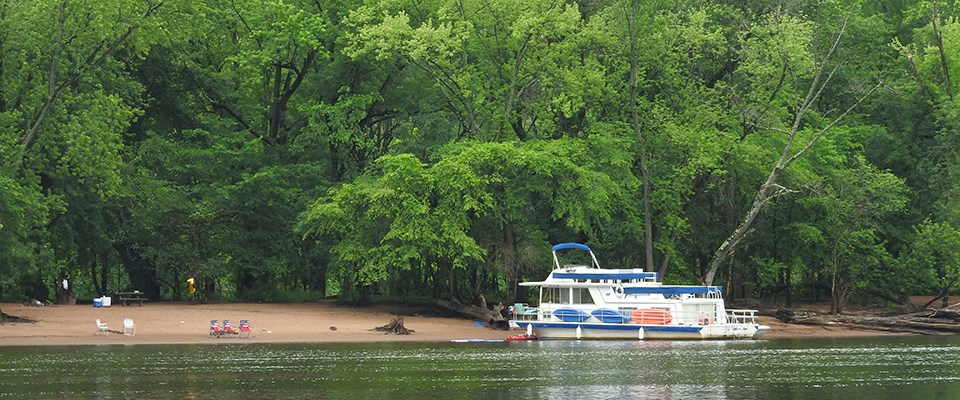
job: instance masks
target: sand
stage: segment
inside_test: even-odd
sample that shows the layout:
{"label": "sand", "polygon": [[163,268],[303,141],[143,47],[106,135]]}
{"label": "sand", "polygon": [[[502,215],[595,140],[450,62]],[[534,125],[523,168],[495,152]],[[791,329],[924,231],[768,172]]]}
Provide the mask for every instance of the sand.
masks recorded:
{"label": "sand", "polygon": [[[238,343],[325,342],[389,342],[408,341],[431,342],[464,339],[502,339],[515,332],[498,330],[479,326],[473,320],[441,316],[427,309],[414,309],[397,305],[381,305],[365,307],[344,306],[334,302],[302,304],[259,304],[241,303],[219,304],[199,304],[168,302],[149,303],[142,305],[99,307],[80,305],[29,306],[7,303],[0,305],[2,311],[9,315],[28,319],[33,322],[0,322],[0,346],[29,345],[57,345]],[[772,326],[764,339],[823,338],[895,335],[888,332],[852,329],[841,327],[827,327],[786,324],[769,317],[761,317],[761,323]],[[235,329],[242,320],[251,320],[252,332],[249,338],[213,338],[208,334],[212,319],[230,319]],[[409,335],[383,334],[372,329],[387,324],[398,314],[404,314],[404,326],[415,331]],[[125,318],[133,319],[136,325],[136,336],[121,335]],[[97,335],[95,322],[98,318],[109,326],[111,335]]]}

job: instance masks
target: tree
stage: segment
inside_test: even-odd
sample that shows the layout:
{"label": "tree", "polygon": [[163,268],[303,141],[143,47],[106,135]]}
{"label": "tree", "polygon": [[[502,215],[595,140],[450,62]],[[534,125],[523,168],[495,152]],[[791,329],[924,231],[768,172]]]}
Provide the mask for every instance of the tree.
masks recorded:
{"label": "tree", "polygon": [[950,290],[960,281],[960,232],[949,224],[944,222],[934,222],[928,219],[915,228],[915,237],[908,250],[902,254],[900,262],[904,269],[912,271],[923,278],[922,283],[934,283],[938,291],[937,296],[928,302],[926,306],[942,298],[942,307],[948,307]]}
{"label": "tree", "polygon": [[[690,226],[697,208],[697,198],[709,185],[711,176],[723,175],[723,157],[733,145],[735,137],[723,100],[725,96],[717,80],[726,71],[727,43],[724,28],[710,19],[718,12],[717,7],[678,3],[667,6],[657,3],[635,3],[626,1],[614,3],[590,16],[583,36],[595,38],[588,56],[603,68],[604,81],[585,116],[597,122],[585,125],[589,129],[614,129],[615,124],[600,121],[619,121],[634,136],[634,176],[648,184],[636,187],[636,201],[608,228],[607,241],[616,260],[637,260],[623,264],[633,266],[640,264],[666,278],[669,267],[675,266],[676,276],[684,275],[688,245],[681,244],[693,231],[707,225]],[[629,18],[635,5],[640,15]],[[645,246],[635,246],[639,240]]]}
{"label": "tree", "polygon": [[[56,7],[57,19],[53,25],[41,22],[33,27],[52,28],[52,45],[48,48],[50,57],[39,57],[46,60],[46,94],[35,106],[39,106],[39,110],[31,121],[21,141],[25,151],[33,145],[43,123],[49,116],[60,98],[79,83],[81,79],[86,78],[117,54],[122,49],[128,49],[134,52],[146,50],[149,40],[134,40],[133,35],[146,24],[155,22],[150,19],[162,5],[164,1],[149,2],[145,5],[131,1],[118,3],[119,13],[113,14],[113,10],[107,10],[96,4],[91,3],[67,4],[66,0],[37,2],[32,5],[38,8],[14,10],[25,12],[20,16],[26,16],[52,5]],[[40,17],[51,14],[39,12]],[[30,18],[27,23],[36,22]],[[30,50],[42,50],[36,47]]]}
{"label": "tree", "polygon": [[637,53],[639,30],[637,20],[640,14],[640,0],[630,0],[630,7],[626,12],[627,18],[628,42],[629,76],[628,80],[629,94],[628,101],[630,105],[630,120],[637,142],[639,157],[639,166],[643,190],[642,195],[644,230],[645,266],[648,271],[654,270],[653,240],[650,175],[647,158],[647,147],[644,142],[643,129],[640,123],[639,112],[637,103],[639,91],[638,85],[639,61]]}
{"label": "tree", "polygon": [[[100,233],[112,232],[110,220],[100,218],[111,214],[112,199],[121,192],[122,135],[139,113],[140,88],[130,76],[128,64],[147,53],[151,45],[159,40],[164,15],[183,6],[176,1],[123,1],[106,4],[100,2],[43,0],[34,2],[4,4],[0,9],[2,24],[0,52],[0,114],[4,115],[4,129],[0,133],[3,144],[17,142],[19,149],[5,149],[1,169],[22,188],[34,191],[45,200],[34,203],[46,224],[34,225],[32,218],[22,221],[10,221],[10,226],[32,226],[29,237],[49,243],[47,249],[36,253],[55,252],[55,259],[73,272],[89,272],[95,291],[106,291],[105,275],[111,262],[109,237]],[[47,261],[37,264],[37,282],[45,285],[55,263]]]}
{"label": "tree", "polygon": [[902,180],[888,173],[879,170],[865,162],[863,156],[854,156],[848,162],[847,168],[835,170],[826,180],[821,193],[810,200],[814,203],[819,203],[819,212],[824,217],[819,228],[823,233],[823,253],[831,290],[831,313],[839,313],[844,310],[852,294],[872,286],[879,286],[884,283],[878,275],[888,274],[893,264],[893,260],[883,245],[880,229],[881,223],[887,217],[901,212],[906,204],[905,187]]}
{"label": "tree", "polygon": [[[22,287],[21,281],[25,276],[34,275],[49,249],[45,249],[40,239],[33,233],[46,224],[46,216],[43,197],[35,187],[26,187],[0,171],[0,298],[6,293],[15,292]],[[0,309],[0,320],[3,319],[4,312]]]}
{"label": "tree", "polygon": [[571,40],[581,29],[580,15],[573,5],[548,1],[512,1],[494,2],[457,0],[436,4],[434,8],[422,8],[415,5],[386,3],[360,7],[351,14],[350,23],[354,28],[348,53],[355,57],[373,53],[380,62],[402,62],[425,72],[442,95],[447,107],[459,130],[457,136],[483,140],[526,139],[558,135],[556,121],[577,112],[582,102],[578,89],[582,75],[570,74],[581,65],[578,51]]}
{"label": "tree", "polygon": [[[521,144],[468,142],[447,146],[436,163],[427,165],[407,154],[381,157],[375,173],[332,189],[328,196],[317,200],[301,217],[299,232],[314,237],[332,237],[335,243],[332,250],[347,279],[347,286],[359,285],[368,287],[386,282],[404,271],[412,271],[428,285],[443,288],[444,297],[459,298],[461,294],[456,285],[456,271],[480,268],[487,247],[527,248],[521,244],[541,241],[545,238],[533,227],[558,221],[572,231],[592,234],[595,226],[610,219],[614,206],[624,195],[613,176],[623,177],[629,165],[622,140],[599,137],[590,141],[572,139]],[[508,290],[512,290],[525,271],[518,258],[507,256],[502,261]],[[597,163],[589,155],[607,152],[610,156]]]}
{"label": "tree", "polygon": [[[821,127],[808,127],[807,115],[818,102],[822,93],[829,84],[837,67],[828,70],[831,59],[839,44],[846,26],[845,22],[813,74],[808,88],[804,97],[796,99],[795,108],[792,118],[792,124],[786,129],[775,127],[763,127],[787,135],[778,159],[764,181],[759,187],[749,208],[742,221],[717,250],[704,277],[705,284],[711,285],[719,268],[733,253],[739,244],[749,233],[754,222],[766,204],[788,190],[776,182],[787,168],[811,149],[814,145],[868,96],[876,90],[879,84],[870,89],[857,101],[836,117],[826,121]],[[780,54],[783,67],[782,80],[787,81],[792,67],[784,49]]]}

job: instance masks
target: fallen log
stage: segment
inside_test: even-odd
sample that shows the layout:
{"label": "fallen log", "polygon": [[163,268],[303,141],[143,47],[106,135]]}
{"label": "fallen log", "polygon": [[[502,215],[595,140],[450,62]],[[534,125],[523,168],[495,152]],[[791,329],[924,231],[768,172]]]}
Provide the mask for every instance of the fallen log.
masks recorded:
{"label": "fallen log", "polygon": [[930,336],[940,336],[951,335],[951,333],[936,331],[917,329],[906,327],[889,327],[870,325],[844,324],[843,328],[862,330],[869,330],[891,332],[913,333],[914,334]]}
{"label": "fallen log", "polygon": [[936,310],[928,310],[928,314],[927,317],[932,318],[949,319],[955,321],[960,322],[960,312],[951,310],[941,309]]}
{"label": "fallen log", "polygon": [[929,310],[925,312],[892,317],[874,316],[832,315],[792,315],[787,322],[806,325],[839,326],[861,329],[907,332],[929,335],[960,334],[960,323],[950,318],[939,318],[934,316],[936,310]]}
{"label": "fallen log", "polygon": [[501,313],[503,306],[500,304],[495,305],[492,310],[488,308],[462,304],[462,303],[439,299],[432,301],[435,305],[466,317],[488,323],[491,328],[502,330],[509,329],[509,325]]}

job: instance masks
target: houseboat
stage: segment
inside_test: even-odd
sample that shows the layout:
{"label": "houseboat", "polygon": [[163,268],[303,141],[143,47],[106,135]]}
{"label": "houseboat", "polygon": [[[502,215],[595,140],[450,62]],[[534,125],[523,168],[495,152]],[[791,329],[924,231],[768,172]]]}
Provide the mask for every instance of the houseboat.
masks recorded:
{"label": "houseboat", "polygon": [[[525,329],[525,337],[544,339],[669,339],[759,339],[770,327],[758,323],[756,310],[725,309],[720,286],[665,285],[660,282],[655,272],[646,272],[642,269],[602,269],[595,255],[587,245],[576,243],[563,243],[552,246],[554,269],[545,280],[538,282],[522,282],[521,286],[539,287],[539,305],[534,307],[519,303],[512,306],[510,324],[514,328]],[[581,250],[589,255],[590,265],[561,265],[558,250]]]}

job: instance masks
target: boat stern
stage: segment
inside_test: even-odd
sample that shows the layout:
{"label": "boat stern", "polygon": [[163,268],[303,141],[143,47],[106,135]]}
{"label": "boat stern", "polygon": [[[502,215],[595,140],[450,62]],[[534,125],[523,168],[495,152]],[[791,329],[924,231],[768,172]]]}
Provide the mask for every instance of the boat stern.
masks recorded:
{"label": "boat stern", "polygon": [[754,339],[758,339],[760,338],[767,332],[771,329],[770,326],[764,325],[757,325],[756,327],[756,331],[753,336],[752,338]]}

